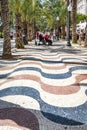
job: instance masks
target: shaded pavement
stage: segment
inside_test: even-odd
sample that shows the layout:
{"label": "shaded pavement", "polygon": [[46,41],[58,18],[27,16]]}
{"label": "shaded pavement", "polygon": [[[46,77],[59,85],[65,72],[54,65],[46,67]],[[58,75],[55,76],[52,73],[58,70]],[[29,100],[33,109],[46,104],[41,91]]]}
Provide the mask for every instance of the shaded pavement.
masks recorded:
{"label": "shaded pavement", "polygon": [[0,60],[0,130],[86,130],[87,128],[87,72],[87,49],[80,47],[77,45],[72,45],[71,47],[67,47],[65,41],[59,41],[50,46],[35,46],[33,42],[31,42],[25,46],[25,49],[17,49],[13,47],[12,50],[13,55],[18,56],[18,58],[13,60],[5,61],[7,60]]}

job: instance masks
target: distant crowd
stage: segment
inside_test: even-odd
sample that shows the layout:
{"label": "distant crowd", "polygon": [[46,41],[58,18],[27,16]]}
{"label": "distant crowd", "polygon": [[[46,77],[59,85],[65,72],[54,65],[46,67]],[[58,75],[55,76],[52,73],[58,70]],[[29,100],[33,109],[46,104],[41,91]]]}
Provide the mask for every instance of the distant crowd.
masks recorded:
{"label": "distant crowd", "polygon": [[53,42],[59,39],[58,36],[58,35],[54,29],[53,31],[49,31],[43,32],[38,31],[36,32],[35,45],[52,45]]}

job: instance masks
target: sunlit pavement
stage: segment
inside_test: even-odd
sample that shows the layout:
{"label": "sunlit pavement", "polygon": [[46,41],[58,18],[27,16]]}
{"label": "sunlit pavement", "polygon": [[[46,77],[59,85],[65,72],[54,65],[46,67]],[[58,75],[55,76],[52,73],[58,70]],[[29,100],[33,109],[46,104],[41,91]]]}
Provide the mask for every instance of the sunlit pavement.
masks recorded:
{"label": "sunlit pavement", "polygon": [[[18,56],[17,59],[7,61],[5,60],[0,60],[0,130],[87,130],[87,48],[80,47],[77,45],[73,45],[70,47],[66,46],[66,41],[59,41],[50,46],[35,46],[34,42],[30,42],[29,44],[25,46],[25,49],[20,49],[12,48],[12,53],[14,56]],[[2,51],[1,49],[0,56]]]}

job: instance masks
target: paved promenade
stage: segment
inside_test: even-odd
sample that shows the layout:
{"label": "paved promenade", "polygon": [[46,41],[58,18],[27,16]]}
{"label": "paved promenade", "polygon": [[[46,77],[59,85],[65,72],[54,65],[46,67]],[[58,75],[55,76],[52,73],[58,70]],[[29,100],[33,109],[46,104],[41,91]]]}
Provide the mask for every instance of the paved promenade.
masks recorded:
{"label": "paved promenade", "polygon": [[12,48],[13,55],[18,55],[17,59],[7,61],[0,59],[0,130],[87,130],[87,49],[74,45],[70,47],[66,47],[66,42],[62,41],[58,41],[51,46],[35,46],[33,42],[25,46],[25,49],[21,49],[17,50],[16,48]]}

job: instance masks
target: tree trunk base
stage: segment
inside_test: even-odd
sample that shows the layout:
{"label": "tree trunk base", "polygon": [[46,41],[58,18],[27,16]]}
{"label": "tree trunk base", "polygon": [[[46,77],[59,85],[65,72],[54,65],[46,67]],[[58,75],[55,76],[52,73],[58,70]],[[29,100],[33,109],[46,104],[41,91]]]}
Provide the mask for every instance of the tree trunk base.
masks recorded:
{"label": "tree trunk base", "polygon": [[13,59],[13,56],[11,55],[2,55],[2,59]]}
{"label": "tree trunk base", "polygon": [[20,44],[16,44],[16,48],[19,49],[24,49],[24,44],[22,43],[18,43]]}

